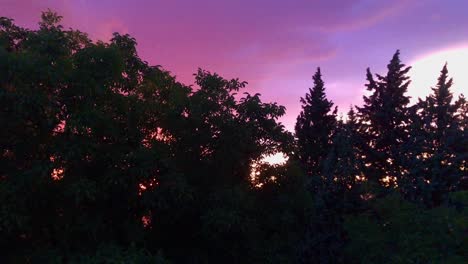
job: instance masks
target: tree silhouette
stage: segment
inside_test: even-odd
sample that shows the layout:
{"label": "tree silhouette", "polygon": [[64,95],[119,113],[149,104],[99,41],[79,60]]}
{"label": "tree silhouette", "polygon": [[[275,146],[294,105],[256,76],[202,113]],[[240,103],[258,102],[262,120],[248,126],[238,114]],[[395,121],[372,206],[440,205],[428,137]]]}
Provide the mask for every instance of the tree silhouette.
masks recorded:
{"label": "tree silhouette", "polygon": [[386,179],[390,185],[394,185],[400,177],[401,168],[398,162],[398,146],[407,139],[408,135],[409,116],[407,106],[409,102],[409,97],[405,95],[410,82],[407,74],[411,67],[406,67],[400,60],[400,52],[397,50],[387,67],[388,71],[385,76],[377,74],[377,80],[374,79],[368,67],[367,72],[367,90],[372,94],[369,96],[364,96],[364,106],[358,107],[361,126],[360,130],[366,142],[364,155],[367,169],[365,175],[371,180],[377,182]]}
{"label": "tree silhouette", "polygon": [[440,75],[436,86],[432,89],[433,93],[424,100],[420,100],[418,104],[414,106],[413,113],[413,123],[411,127],[411,135],[408,141],[405,142],[405,146],[401,151],[407,155],[400,155],[406,158],[407,167],[409,171],[408,179],[409,183],[407,195],[413,196],[412,199],[421,199],[427,205],[431,207],[440,205],[442,202],[447,201],[449,192],[456,190],[460,180],[463,175],[463,163],[465,159],[466,148],[457,146],[466,138],[457,118],[457,113],[463,103],[463,98],[452,104],[453,97],[450,89],[453,83],[452,79],[448,77],[448,72],[447,65],[444,65]]}
{"label": "tree silhouette", "polygon": [[313,77],[314,86],[310,88],[308,93],[301,100],[302,106],[302,110],[297,118],[295,129],[297,139],[298,149],[297,155],[307,174],[318,177],[322,176],[322,169],[324,161],[331,144],[331,139],[336,122],[336,115],[337,109],[332,110],[333,103],[326,98],[325,88],[320,69],[319,67]]}
{"label": "tree silhouette", "polygon": [[[431,95],[414,106],[407,106],[408,67],[401,64],[398,50],[388,66],[387,74],[376,79],[367,71],[369,96],[364,97],[364,106],[350,109],[346,121],[336,118],[337,110],[326,96],[320,69],[313,76],[314,85],[301,101],[302,110],[297,120],[295,138],[278,120],[287,110],[276,103],[263,102],[260,94],[240,93],[248,84],[237,79],[226,79],[215,73],[200,69],[194,74],[195,87],[182,84],[163,67],[149,65],[138,56],[136,38],[115,33],[109,42],[93,41],[83,32],[62,28],[60,16],[49,10],[42,14],[38,29],[32,30],[17,26],[12,19],[0,17],[0,212],[0,263],[387,263],[407,261],[422,263],[466,263],[468,198],[466,190],[467,130],[467,103],[462,95],[454,103],[450,90],[452,83],[445,65]],[[290,156],[284,164],[272,165],[263,161],[264,156],[280,152]],[[384,193],[381,188],[389,176],[398,178]]]}

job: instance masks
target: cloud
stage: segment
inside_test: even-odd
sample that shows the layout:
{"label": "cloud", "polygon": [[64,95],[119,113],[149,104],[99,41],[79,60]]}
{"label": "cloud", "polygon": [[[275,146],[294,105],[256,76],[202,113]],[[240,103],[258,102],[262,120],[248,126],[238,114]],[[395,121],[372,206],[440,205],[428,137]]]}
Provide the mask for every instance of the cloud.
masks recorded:
{"label": "cloud", "polygon": [[8,10],[7,15],[15,17],[19,21],[27,21],[31,25],[31,18],[38,18],[40,11],[49,7],[64,15],[66,24],[87,31],[95,39],[108,40],[113,32],[129,33],[136,37],[140,44],[140,51],[151,63],[164,65],[171,70],[185,76],[200,67],[227,72],[229,68],[234,72],[253,79],[248,72],[242,73],[246,66],[262,68],[256,72],[268,71],[271,65],[301,63],[305,61],[318,61],[330,58],[337,52],[329,40],[330,34],[339,30],[353,30],[373,24],[391,15],[409,1],[401,0],[384,3],[366,0],[292,1],[248,0],[228,1],[209,0],[195,1],[168,0],[152,1],[116,1],[105,0],[97,2],[93,1],[58,1],[49,0],[41,1],[21,0],[17,1],[7,0],[0,4],[1,10]]}
{"label": "cloud", "polygon": [[[137,39],[148,44],[141,48],[150,60],[183,74],[200,66],[214,70],[239,74],[244,79],[255,78],[249,73],[254,72],[257,80],[260,75],[268,79],[267,72],[277,65],[285,66],[307,62],[317,62],[332,58],[336,53],[336,48],[329,38],[338,31],[354,30],[374,24],[390,16],[405,5],[407,1],[403,0],[395,1],[390,4],[369,4],[369,1],[298,1],[290,2],[257,0],[253,1],[240,0],[228,3],[221,1],[212,1],[208,0],[189,3],[178,1],[165,2],[164,5],[155,4],[141,13],[140,27],[134,31]],[[149,16],[152,12],[154,19],[144,21],[143,17]],[[145,50],[153,48],[151,53]]]}
{"label": "cloud", "polygon": [[318,28],[323,31],[328,32],[351,31],[358,30],[369,27],[378,23],[397,14],[401,11],[410,7],[416,1],[408,0],[380,1],[367,0],[362,0],[355,3],[344,15],[338,23],[325,25]]}
{"label": "cloud", "polygon": [[[222,1],[216,0],[185,1],[181,0],[148,0],[120,1],[108,0],[54,1],[0,0],[0,16],[5,15],[15,18],[21,24],[33,25],[37,23],[41,11],[50,7],[64,16],[65,25],[87,32],[94,39],[108,40],[113,32],[128,33],[137,39],[140,56],[151,64],[159,64],[176,74],[181,81],[189,84],[193,82],[192,74],[198,67],[217,72],[228,78],[238,77],[249,82],[249,91],[264,93],[266,99],[278,100],[288,107],[288,122],[292,124],[298,108],[298,99],[310,85],[310,77],[318,66],[334,60],[343,47],[338,45],[336,36],[343,33],[354,34],[381,22],[391,20],[413,3],[409,0],[382,1],[364,0],[333,0],[315,1],[305,0],[287,1],[253,0]],[[330,87],[330,95],[338,105],[348,105],[345,101],[350,97],[355,97],[355,93],[338,91],[339,87]],[[325,73],[334,71],[329,66],[323,69]]]}

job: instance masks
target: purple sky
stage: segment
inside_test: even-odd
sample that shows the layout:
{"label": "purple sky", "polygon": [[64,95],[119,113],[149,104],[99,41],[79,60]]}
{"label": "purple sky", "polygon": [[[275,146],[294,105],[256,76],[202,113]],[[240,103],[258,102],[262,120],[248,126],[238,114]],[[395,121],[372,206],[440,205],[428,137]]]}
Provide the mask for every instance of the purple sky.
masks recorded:
{"label": "purple sky", "polygon": [[468,46],[468,0],[399,0],[387,1],[365,0],[326,0],[322,1],[304,0],[277,1],[273,0],[235,0],[231,1],[213,0],[98,0],[0,0],[0,16],[13,17],[19,25],[35,28],[41,12],[49,7],[64,16],[64,25],[89,33],[92,38],[108,41],[113,31],[128,33],[137,39],[140,56],[151,64],[159,64],[177,76],[179,80],[187,84],[193,84],[192,75],[198,67],[217,72],[227,78],[237,77],[249,82],[248,91],[261,93],[264,101],[275,101],[287,107],[287,116],[281,120],[291,130],[300,109],[299,98],[304,95],[312,84],[311,77],[319,65],[322,69],[328,96],[345,112],[351,104],[360,104],[365,82],[365,69],[369,66],[373,71],[382,73],[396,49],[401,49],[403,62],[409,63],[423,56],[453,47]]}

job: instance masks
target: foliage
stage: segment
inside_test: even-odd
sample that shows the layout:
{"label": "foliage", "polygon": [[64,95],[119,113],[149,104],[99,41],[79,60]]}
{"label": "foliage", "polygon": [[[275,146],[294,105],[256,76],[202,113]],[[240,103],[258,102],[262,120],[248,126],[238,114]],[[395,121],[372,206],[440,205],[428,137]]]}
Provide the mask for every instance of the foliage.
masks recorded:
{"label": "foliage", "polygon": [[408,169],[408,175],[402,179],[401,184],[407,197],[414,200],[418,199],[427,206],[432,207],[447,202],[449,193],[457,190],[465,171],[465,167],[467,148],[463,143],[467,138],[457,112],[467,103],[461,98],[452,104],[452,95],[450,91],[452,84],[452,79],[448,79],[447,64],[442,70],[432,94],[417,104],[412,108],[413,122],[410,128],[410,137],[403,145],[401,152],[406,154],[400,156]]}
{"label": "foliage", "polygon": [[316,176],[320,176],[325,158],[330,148],[331,140],[336,122],[336,115],[337,111],[336,107],[332,112],[333,103],[326,98],[325,88],[320,69],[319,67],[313,77],[314,86],[309,91],[304,98],[301,98],[302,110],[297,118],[297,122],[295,127],[295,131],[298,143],[298,151],[297,156],[305,170],[309,175]]}
{"label": "foliage", "polygon": [[466,250],[468,243],[466,234],[468,230],[468,215],[466,211],[459,211],[453,208],[441,207],[430,209],[425,209],[404,200],[397,193],[380,199],[370,202],[368,209],[361,213],[354,215],[350,215],[346,218],[345,227],[351,239],[346,249],[347,262],[352,263],[465,263],[468,256]]}
{"label": "foliage", "polygon": [[364,151],[365,161],[368,165],[365,173],[370,180],[377,182],[382,180],[387,177],[391,178],[389,185],[393,186],[396,183],[394,177],[397,181],[400,177],[401,168],[398,162],[398,147],[403,142],[407,140],[408,134],[407,127],[410,122],[408,112],[409,97],[405,94],[410,83],[408,73],[411,68],[402,63],[400,59],[400,52],[396,51],[387,67],[387,75],[376,75],[377,80],[375,80],[369,68],[367,70],[367,90],[372,94],[363,97],[364,103],[363,107],[358,107],[359,113],[360,130],[362,135],[365,140]]}

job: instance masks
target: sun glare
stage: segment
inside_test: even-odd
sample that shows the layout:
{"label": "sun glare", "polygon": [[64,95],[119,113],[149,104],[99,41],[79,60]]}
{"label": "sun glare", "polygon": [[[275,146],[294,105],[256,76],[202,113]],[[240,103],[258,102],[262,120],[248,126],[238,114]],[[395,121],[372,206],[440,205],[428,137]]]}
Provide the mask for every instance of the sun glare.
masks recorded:
{"label": "sun glare", "polygon": [[425,55],[417,59],[410,64],[412,68],[409,74],[412,80],[412,82],[408,90],[408,94],[412,97],[411,102],[417,102],[419,96],[422,99],[431,93],[431,87],[434,87],[443,65],[447,62],[448,66],[449,76],[453,78],[454,84],[452,87],[452,91],[455,99],[461,94],[467,95],[468,89],[468,45],[464,47],[453,48]]}
{"label": "sun glare", "polygon": [[289,157],[283,153],[282,152],[278,152],[278,153],[264,157],[262,160],[262,161],[267,163],[271,165],[280,165],[285,164]]}

